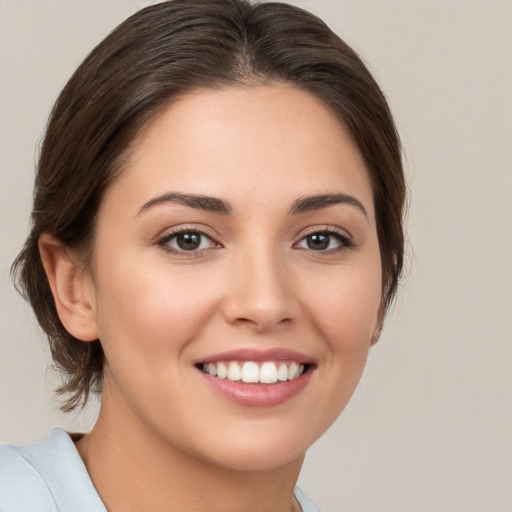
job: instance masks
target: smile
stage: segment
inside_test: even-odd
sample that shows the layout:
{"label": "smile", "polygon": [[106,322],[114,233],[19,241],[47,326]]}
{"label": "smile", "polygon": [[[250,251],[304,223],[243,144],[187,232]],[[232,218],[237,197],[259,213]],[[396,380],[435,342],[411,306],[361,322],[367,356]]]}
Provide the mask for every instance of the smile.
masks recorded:
{"label": "smile", "polygon": [[203,372],[220,379],[226,379],[230,381],[241,381],[245,383],[260,384],[273,384],[279,382],[284,382],[293,380],[301,376],[308,367],[296,361],[265,361],[261,362],[249,361],[242,362],[236,361],[217,361],[219,362],[205,363],[199,366]]}
{"label": "smile", "polygon": [[202,377],[203,382],[216,394],[228,401],[244,407],[269,407],[281,405],[301,394],[302,390],[307,386],[318,367],[318,362],[312,356],[282,347],[277,347],[265,350],[248,348],[241,348],[210,355],[203,359],[196,361],[195,366]]}

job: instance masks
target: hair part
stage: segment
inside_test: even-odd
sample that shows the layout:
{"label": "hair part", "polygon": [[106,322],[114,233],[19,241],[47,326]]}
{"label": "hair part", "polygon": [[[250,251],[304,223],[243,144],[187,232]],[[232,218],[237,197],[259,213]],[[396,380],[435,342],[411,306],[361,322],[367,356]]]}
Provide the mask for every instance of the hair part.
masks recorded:
{"label": "hair part", "polygon": [[393,300],[403,265],[404,239],[402,220],[405,197],[400,141],[385,97],[358,55],[314,15],[291,5],[273,2],[252,4],[249,0],[169,0],[141,10],[126,20],[90,53],[72,76],[60,94],[52,110],[39,157],[34,193],[31,233],[12,267],[12,274],[17,287],[30,302],[40,325],[48,337],[53,359],[64,380],[57,392],[66,397],[61,408],[67,412],[85,404],[91,392],[101,392],[104,356],[100,341],[84,342],[69,334],[60,321],[39,253],[38,242],[42,233],[51,233],[66,246],[87,253],[93,242],[96,218],[105,190],[121,172],[131,144],[142,127],[178,95],[193,91],[251,83],[284,82],[308,91],[324,102],[348,127],[367,165],[373,190],[383,275],[383,304],[387,310]]}

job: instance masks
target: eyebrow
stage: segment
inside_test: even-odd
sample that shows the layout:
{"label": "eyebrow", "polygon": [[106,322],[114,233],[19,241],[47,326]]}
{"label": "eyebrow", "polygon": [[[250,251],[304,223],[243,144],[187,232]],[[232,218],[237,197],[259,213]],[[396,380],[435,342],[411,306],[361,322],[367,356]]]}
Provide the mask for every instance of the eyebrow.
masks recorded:
{"label": "eyebrow", "polygon": [[291,207],[290,212],[292,214],[304,213],[304,212],[322,209],[332,205],[341,204],[347,204],[355,207],[361,211],[368,220],[368,214],[362,203],[354,197],[346,194],[336,193],[338,194],[323,194],[304,197],[297,199]]}
{"label": "eyebrow", "polygon": [[[227,202],[218,198],[203,195],[189,194],[174,192],[169,192],[148,201],[139,210],[138,215],[155,206],[171,202],[177,202],[189,207],[221,214],[226,215],[230,215],[232,211],[231,205]],[[355,207],[360,210],[368,220],[368,215],[366,210],[362,203],[354,197],[346,194],[336,193],[338,194],[323,194],[301,197],[295,201],[289,211],[290,214],[297,214],[322,209],[332,205],[341,204],[347,204]]]}
{"label": "eyebrow", "polygon": [[208,196],[191,194],[169,192],[152,199],[144,204],[138,212],[139,215],[145,211],[155,206],[171,202],[177,202],[189,207],[221,214],[227,215],[231,214],[232,208],[227,202],[220,199]]}

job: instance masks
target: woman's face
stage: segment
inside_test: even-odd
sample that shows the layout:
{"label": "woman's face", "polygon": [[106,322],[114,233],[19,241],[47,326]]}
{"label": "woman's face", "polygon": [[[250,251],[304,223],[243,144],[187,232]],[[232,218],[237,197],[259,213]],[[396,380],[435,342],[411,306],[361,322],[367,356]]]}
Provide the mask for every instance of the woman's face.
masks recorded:
{"label": "woman's face", "polygon": [[122,176],[107,190],[99,213],[89,288],[96,323],[106,357],[103,405],[113,429],[137,428],[181,453],[234,469],[269,469],[297,460],[337,417],[347,403],[359,379],[381,317],[381,267],[371,186],[363,159],[345,127],[321,102],[306,92],[288,86],[272,85],[201,91],[176,100],[140,133]]}

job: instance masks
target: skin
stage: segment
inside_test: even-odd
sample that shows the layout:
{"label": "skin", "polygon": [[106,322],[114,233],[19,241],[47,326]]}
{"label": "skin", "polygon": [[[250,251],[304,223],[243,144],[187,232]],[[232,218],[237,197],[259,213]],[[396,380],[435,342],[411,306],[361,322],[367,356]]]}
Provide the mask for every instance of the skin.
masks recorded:
{"label": "skin", "polygon": [[[87,267],[49,235],[41,237],[41,252],[64,326],[82,340],[101,339],[106,358],[102,407],[96,427],[76,445],[108,511],[291,511],[293,491],[306,449],[327,429],[345,407],[361,375],[371,345],[376,339],[382,315],[381,265],[371,185],[362,157],[346,128],[327,107],[309,93],[284,85],[274,84],[199,91],[174,101],[137,136],[124,172],[107,191],[100,208],[91,262]],[[306,389],[283,404],[271,407],[246,407],[228,400],[209,387],[193,363],[215,353],[243,347],[261,349],[284,347],[304,353],[315,362]],[[230,203],[230,214],[202,210],[173,201],[150,202],[168,192],[210,196]],[[291,214],[293,203],[307,195],[344,194],[356,199],[363,208],[344,202]],[[170,237],[178,228],[206,233],[197,252],[182,251]],[[307,236],[328,230],[340,233],[330,235],[328,249],[310,249]]]}

